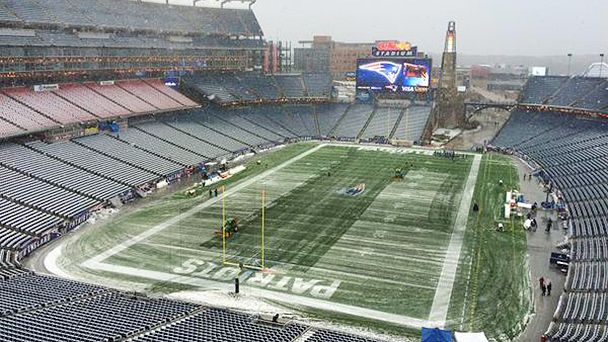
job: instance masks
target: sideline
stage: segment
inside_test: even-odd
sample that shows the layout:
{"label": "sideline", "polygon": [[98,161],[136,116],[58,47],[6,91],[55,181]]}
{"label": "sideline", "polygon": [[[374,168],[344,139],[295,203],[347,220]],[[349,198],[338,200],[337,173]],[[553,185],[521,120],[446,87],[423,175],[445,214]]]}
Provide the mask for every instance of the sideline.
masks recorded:
{"label": "sideline", "polygon": [[437,286],[429,317],[429,321],[438,327],[444,327],[446,322],[448,311],[461,253],[471,204],[479,171],[482,155],[475,155],[469,174],[460,204],[448,248],[445,257],[441,274]]}

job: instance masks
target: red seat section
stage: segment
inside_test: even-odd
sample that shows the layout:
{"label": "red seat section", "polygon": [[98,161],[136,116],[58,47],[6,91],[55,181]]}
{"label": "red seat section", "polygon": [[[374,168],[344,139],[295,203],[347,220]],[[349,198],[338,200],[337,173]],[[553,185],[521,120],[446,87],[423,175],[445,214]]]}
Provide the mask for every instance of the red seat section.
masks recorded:
{"label": "red seat section", "polygon": [[144,113],[156,111],[159,109],[146,102],[115,84],[109,85],[103,85],[90,83],[86,85],[91,89],[135,113]]}
{"label": "red seat section", "polygon": [[192,100],[175,90],[170,87],[166,86],[163,82],[157,79],[146,80],[147,83],[157,90],[177,101],[183,105],[188,107],[193,106],[198,106],[198,104]]}
{"label": "red seat section", "polygon": [[75,123],[96,120],[94,116],[86,111],[67,101],[56,95],[51,91],[36,92],[27,88],[12,88],[4,90],[4,92],[18,101],[55,120],[63,124]]}
{"label": "red seat section", "polygon": [[130,115],[131,111],[119,105],[82,84],[68,84],[64,85],[61,85],[59,90],[54,93],[85,109],[99,118],[109,118]]}
{"label": "red seat section", "polygon": [[6,121],[0,119],[0,138],[8,137],[12,136],[17,135],[24,132],[24,130]]}
{"label": "red seat section", "polygon": [[133,94],[139,98],[151,104],[160,109],[173,109],[182,108],[183,105],[162,93],[143,81],[125,81],[116,83],[122,88]]}
{"label": "red seat section", "polygon": [[[22,104],[3,94],[0,94],[0,117],[11,123],[29,131],[35,131],[58,126],[58,123],[42,115]],[[5,123],[0,123],[2,126]]]}

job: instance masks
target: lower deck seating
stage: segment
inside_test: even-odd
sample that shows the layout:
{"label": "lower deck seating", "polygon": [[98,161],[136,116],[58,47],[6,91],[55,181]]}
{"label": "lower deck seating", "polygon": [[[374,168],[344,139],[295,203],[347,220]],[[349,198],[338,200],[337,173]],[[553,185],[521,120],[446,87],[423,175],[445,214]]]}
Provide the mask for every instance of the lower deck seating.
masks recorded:
{"label": "lower deck seating", "polygon": [[608,265],[608,236],[607,232],[608,202],[608,188],[602,185],[607,181],[608,165],[608,122],[602,119],[592,119],[551,112],[536,113],[514,112],[507,123],[493,141],[492,145],[504,151],[517,154],[539,165],[548,178],[562,194],[571,217],[570,224],[570,255],[571,261],[563,293],[561,297],[551,325],[546,332],[551,341],[608,341],[606,326],[608,319],[608,276],[606,272]]}

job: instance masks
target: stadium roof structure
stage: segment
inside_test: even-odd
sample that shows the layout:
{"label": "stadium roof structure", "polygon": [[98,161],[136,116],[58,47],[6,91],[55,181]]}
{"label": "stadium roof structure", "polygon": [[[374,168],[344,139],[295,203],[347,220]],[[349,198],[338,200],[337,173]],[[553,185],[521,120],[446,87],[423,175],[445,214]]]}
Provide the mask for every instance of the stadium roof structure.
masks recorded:
{"label": "stadium roof structure", "polygon": [[604,62],[595,62],[597,63],[592,63],[583,74],[583,76],[590,77],[595,77],[608,78],[608,64]]}

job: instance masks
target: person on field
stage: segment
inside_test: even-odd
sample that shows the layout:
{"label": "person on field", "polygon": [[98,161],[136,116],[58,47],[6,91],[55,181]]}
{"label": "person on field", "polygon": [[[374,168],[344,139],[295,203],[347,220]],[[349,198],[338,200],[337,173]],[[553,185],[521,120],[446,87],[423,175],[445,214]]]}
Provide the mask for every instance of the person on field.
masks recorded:
{"label": "person on field", "polygon": [[552,284],[550,279],[547,279],[546,283],[547,296],[551,296]]}

